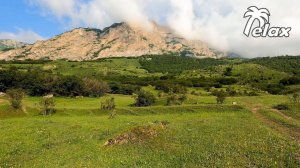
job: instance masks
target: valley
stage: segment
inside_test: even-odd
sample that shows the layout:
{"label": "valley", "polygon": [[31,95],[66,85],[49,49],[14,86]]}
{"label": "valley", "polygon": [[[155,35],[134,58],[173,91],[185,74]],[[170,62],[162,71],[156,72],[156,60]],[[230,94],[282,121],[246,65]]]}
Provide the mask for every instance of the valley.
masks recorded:
{"label": "valley", "polygon": [[[300,127],[300,107],[298,94],[300,90],[299,69],[300,57],[283,57],[248,59],[239,58],[209,59],[197,59],[174,55],[162,55],[125,58],[110,58],[91,61],[44,60],[6,61],[1,62],[0,88],[2,92],[15,88],[22,88],[26,94],[22,100],[22,108],[17,109],[11,108],[9,95],[2,94],[0,98],[0,167],[39,167],[47,165],[47,167],[71,167],[75,165],[82,167],[92,167],[96,165],[103,167],[263,167],[298,167],[300,163],[299,157]],[[49,99],[54,100],[53,111],[47,115],[43,115],[44,106],[40,103]],[[108,141],[121,136],[123,144],[104,146]],[[113,101],[111,108],[103,108],[109,100]]]}

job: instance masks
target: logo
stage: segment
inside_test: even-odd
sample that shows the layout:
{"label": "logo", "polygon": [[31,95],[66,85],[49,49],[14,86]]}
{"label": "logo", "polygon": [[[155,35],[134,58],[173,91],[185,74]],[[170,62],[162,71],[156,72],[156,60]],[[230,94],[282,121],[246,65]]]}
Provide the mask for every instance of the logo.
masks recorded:
{"label": "logo", "polygon": [[[248,18],[248,21],[245,27],[244,32],[244,33],[247,37],[252,36],[257,38],[260,37],[289,37],[290,35],[290,31],[293,29],[290,27],[271,27],[270,21],[270,17],[271,15],[268,9],[264,8],[259,8],[255,6],[250,6],[252,7],[249,7],[247,12],[244,14],[244,18]],[[258,27],[253,27],[253,26],[256,21],[258,21]]]}

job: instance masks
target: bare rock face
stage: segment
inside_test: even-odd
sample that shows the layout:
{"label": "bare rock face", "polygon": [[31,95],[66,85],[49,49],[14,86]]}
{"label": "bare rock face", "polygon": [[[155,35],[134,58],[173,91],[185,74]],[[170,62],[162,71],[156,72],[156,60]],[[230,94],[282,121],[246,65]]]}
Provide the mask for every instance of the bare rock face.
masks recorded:
{"label": "bare rock face", "polygon": [[180,53],[188,56],[192,56],[200,58],[216,58],[218,57],[216,53],[208,47],[208,45],[200,41],[190,41],[175,35],[168,30],[167,28],[161,27],[153,23],[151,28],[147,29],[137,26],[130,25],[126,23],[117,23],[102,30],[89,28],[78,28],[54,37],[54,38],[44,41],[39,41],[32,45],[25,46],[25,47],[0,53],[0,60],[20,60],[31,59],[35,60],[42,59],[49,59],[51,60],[64,59],[76,61],[89,60],[93,60],[101,58],[116,57],[136,57],[146,55],[157,55],[167,53]]}

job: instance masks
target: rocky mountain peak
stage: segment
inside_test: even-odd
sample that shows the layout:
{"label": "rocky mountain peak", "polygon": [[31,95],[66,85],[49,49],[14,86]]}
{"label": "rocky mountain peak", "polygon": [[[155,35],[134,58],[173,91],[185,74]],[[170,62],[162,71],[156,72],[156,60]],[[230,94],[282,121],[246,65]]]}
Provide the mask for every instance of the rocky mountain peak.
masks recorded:
{"label": "rocky mountain peak", "polygon": [[30,59],[48,59],[55,60],[60,59],[75,60],[79,61],[84,60],[92,60],[101,58],[116,57],[136,57],[146,55],[158,55],[166,53],[180,53],[189,56],[193,56],[199,58],[204,58],[208,57],[213,58],[217,58],[217,54],[207,46],[208,45],[200,41],[190,41],[176,35],[166,28],[153,23],[149,29],[138,25],[134,25],[123,22],[117,23],[103,29],[87,28],[77,28],[54,37],[48,40],[38,42],[34,44],[18,49],[0,53],[0,59],[8,60],[19,59],[17,60]]}

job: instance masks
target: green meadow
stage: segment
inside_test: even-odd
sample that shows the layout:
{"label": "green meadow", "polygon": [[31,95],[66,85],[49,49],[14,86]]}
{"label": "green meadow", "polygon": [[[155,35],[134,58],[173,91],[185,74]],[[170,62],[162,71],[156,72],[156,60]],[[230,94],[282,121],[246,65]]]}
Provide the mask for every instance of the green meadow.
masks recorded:
{"label": "green meadow", "polygon": [[[18,109],[11,108],[9,96],[3,94],[0,98],[0,168],[19,167],[168,167],[300,167],[300,104],[291,100],[291,96],[299,91],[300,83],[286,83],[299,76],[294,69],[276,69],[277,59],[260,63],[256,59],[252,60],[231,59],[214,62],[214,60],[204,60],[205,64],[198,60],[183,60],[176,58],[173,64],[169,63],[170,57],[159,58],[153,57],[153,62],[144,58],[126,58],[107,59],[90,62],[47,61],[43,62],[1,62],[0,89],[6,87],[6,83],[16,86],[22,86],[27,93],[22,102],[22,108]],[[111,90],[99,96],[83,96],[71,90],[72,96],[59,95],[63,90],[54,90],[55,113],[43,117],[41,102],[44,97],[37,92],[49,86],[39,87],[44,83],[37,80],[37,85],[23,81],[22,74],[35,71],[46,74],[41,79],[47,78],[47,75],[54,75],[53,79],[66,76],[75,76],[81,78],[88,77],[107,82]],[[140,107],[135,106],[137,94],[136,87],[154,95],[155,101],[150,106]],[[11,69],[18,69],[13,71],[21,82],[17,83],[10,82],[4,74]],[[114,110],[101,109],[101,104],[110,98],[114,98],[115,106]],[[180,104],[168,104],[170,97],[175,96],[185,95],[186,99]],[[225,101],[218,104],[214,92],[223,91],[227,93]],[[78,86],[70,82],[66,84],[72,88]],[[278,104],[287,108],[277,109]],[[227,73],[228,67],[233,68]],[[194,66],[188,66],[192,61]],[[169,92],[169,87],[174,89]],[[162,67],[160,63],[167,66]]]}

